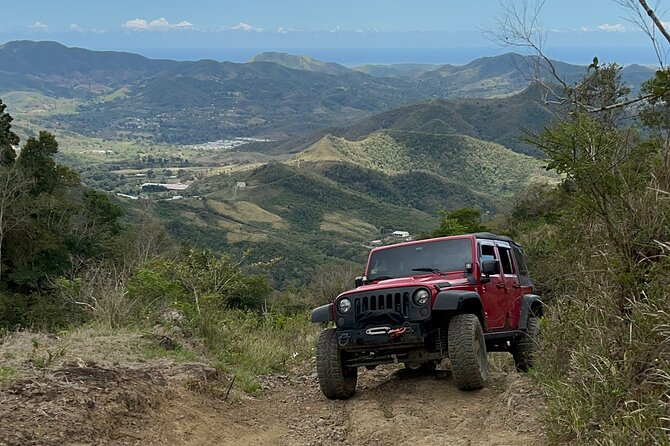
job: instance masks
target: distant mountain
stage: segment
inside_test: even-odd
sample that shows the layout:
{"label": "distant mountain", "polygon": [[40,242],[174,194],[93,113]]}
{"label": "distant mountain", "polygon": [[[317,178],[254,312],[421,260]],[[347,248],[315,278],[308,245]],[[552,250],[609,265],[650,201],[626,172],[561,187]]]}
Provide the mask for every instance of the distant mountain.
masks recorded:
{"label": "distant mountain", "polygon": [[[501,96],[517,93],[527,87],[538,75],[548,83],[557,83],[551,72],[550,64],[536,56],[526,56],[513,53],[497,56],[480,58],[462,66],[445,65],[437,69],[423,73],[417,80],[424,93],[437,97],[483,98]],[[558,61],[550,61],[557,75],[569,85],[573,84],[586,74],[586,67]],[[637,65],[633,65],[622,69],[622,79],[636,91],[641,82],[653,77],[655,70],[651,68]]]}
{"label": "distant mountain", "polygon": [[431,71],[443,67],[443,65],[406,63],[406,64],[375,65],[369,64],[352,67],[352,69],[376,77],[389,77],[400,78],[415,79],[429,71]]}
{"label": "distant mountain", "polygon": [[273,52],[263,52],[254,57],[250,62],[269,62],[278,64],[288,68],[299,70],[310,71],[335,75],[348,74],[351,70],[341,65],[331,62],[325,62],[314,59],[308,56],[293,55],[285,53]]}
{"label": "distant mountain", "polygon": [[[249,64],[211,61],[183,62],[150,59],[129,53],[100,52],[68,47],[52,42],[18,41],[0,46],[0,93],[17,92],[37,93],[53,98],[71,98],[77,101],[66,113],[41,113],[37,124],[110,139],[127,138],[148,138],[156,141],[187,144],[241,136],[253,136],[277,139],[292,137],[327,127],[343,127],[378,113],[430,98],[493,98],[514,95],[528,86],[534,58],[513,54],[479,59],[463,66],[446,65],[427,71],[431,66],[407,64],[389,66],[385,76],[382,68],[370,68],[363,70],[383,77],[376,77],[332,63],[319,61],[311,58],[278,53],[262,53]],[[493,109],[503,103],[490,103],[484,107],[472,107],[465,102],[453,110],[476,130],[466,134],[506,143],[505,134],[517,134],[511,128],[528,126],[527,120],[540,121],[544,114],[538,105],[529,103],[511,113]],[[653,69],[632,65],[624,70],[624,78],[634,86],[653,74]],[[585,73],[585,67],[555,62],[556,70],[571,83]],[[438,127],[437,117],[423,116]],[[500,134],[501,126],[509,129]],[[488,114],[479,114],[488,107]],[[494,119],[504,122],[500,126]]]}
{"label": "distant mountain", "polygon": [[261,136],[276,139],[292,136],[324,127],[354,122],[376,112],[425,98],[415,87],[401,80],[379,79],[352,71],[337,76],[319,72],[291,69],[272,62],[254,62],[241,64],[228,62],[199,61],[183,63],[155,75],[130,89],[126,95],[115,100],[102,103],[93,102],[81,106],[77,115],[56,117],[75,131],[86,135],[113,138],[120,133],[151,134],[155,140],[176,143],[204,142],[236,136]]}
{"label": "distant mountain", "polygon": [[0,91],[23,90],[38,91],[45,94],[66,97],[88,96],[107,93],[127,84],[133,84],[154,75],[159,72],[176,66],[179,62],[164,60],[153,60],[136,54],[106,51],[94,51],[78,48],[70,48],[55,42],[14,41],[0,45]]}
{"label": "distant mountain", "polygon": [[489,99],[467,99],[433,100],[423,101],[377,114],[346,127],[324,129],[290,139],[267,143],[248,144],[244,149],[276,154],[301,152],[328,134],[354,141],[364,139],[373,133],[381,130],[408,131],[432,135],[464,135],[501,144],[516,152],[536,156],[542,154],[536,149],[523,142],[523,138],[528,132],[537,133],[551,120],[552,112],[542,101],[543,88],[538,85],[534,85],[519,93],[508,97]]}

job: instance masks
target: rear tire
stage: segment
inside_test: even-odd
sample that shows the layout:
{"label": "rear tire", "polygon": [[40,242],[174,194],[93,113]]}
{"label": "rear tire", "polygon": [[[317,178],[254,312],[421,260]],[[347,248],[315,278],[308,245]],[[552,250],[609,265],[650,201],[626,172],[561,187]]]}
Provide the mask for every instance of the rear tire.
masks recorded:
{"label": "rear tire", "polygon": [[485,340],[480,322],[477,316],[473,314],[459,314],[450,319],[448,334],[448,348],[453,378],[458,388],[462,390],[473,390],[480,389],[485,386],[489,375]]}
{"label": "rear tire", "polygon": [[331,327],[322,331],[318,339],[316,356],[318,381],[323,394],[330,399],[347,399],[352,397],[355,393],[357,381],[357,368],[345,368],[343,362],[343,354],[338,346],[336,330]]}
{"label": "rear tire", "polygon": [[536,352],[541,329],[540,328],[540,319],[536,317],[529,317],[528,322],[527,329],[519,338],[516,342],[512,350],[512,353],[517,371],[522,372],[527,372],[534,365],[534,356]]}

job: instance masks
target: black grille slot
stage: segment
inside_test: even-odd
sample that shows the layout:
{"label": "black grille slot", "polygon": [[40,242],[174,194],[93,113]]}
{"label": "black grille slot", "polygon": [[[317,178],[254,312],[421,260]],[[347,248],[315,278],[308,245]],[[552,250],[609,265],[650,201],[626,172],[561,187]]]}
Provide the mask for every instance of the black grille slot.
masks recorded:
{"label": "black grille slot", "polygon": [[410,293],[407,291],[397,291],[380,294],[364,295],[356,295],[352,296],[355,313],[357,315],[370,311],[385,310],[394,310],[407,318],[409,316],[410,302]]}

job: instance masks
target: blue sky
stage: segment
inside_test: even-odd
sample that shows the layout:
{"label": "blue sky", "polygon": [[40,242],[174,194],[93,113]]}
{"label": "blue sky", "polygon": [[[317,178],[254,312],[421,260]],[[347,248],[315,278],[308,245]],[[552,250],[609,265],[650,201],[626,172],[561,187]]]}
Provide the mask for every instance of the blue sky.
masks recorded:
{"label": "blue sky", "polygon": [[[273,0],[194,0],[190,1],[122,0],[107,1],[85,0],[33,0],[5,2],[0,20],[0,41],[23,39],[59,41],[66,44],[98,49],[111,49],[144,52],[163,50],[162,56],[170,57],[170,50],[175,50],[174,58],[188,58],[186,49],[214,50],[221,49],[303,49],[316,48],[344,49],[377,48],[472,48],[471,54],[495,51],[491,43],[481,35],[480,28],[494,21],[500,10],[498,0],[337,0]],[[588,54],[601,49],[612,52],[619,47],[632,61],[644,62],[650,54],[633,51],[648,46],[645,37],[624,19],[625,12],[612,0],[547,0],[542,15],[542,26],[550,32],[548,45],[560,54]],[[661,4],[670,7],[670,0],[661,0]],[[670,15],[665,14],[663,20],[670,20]]]}

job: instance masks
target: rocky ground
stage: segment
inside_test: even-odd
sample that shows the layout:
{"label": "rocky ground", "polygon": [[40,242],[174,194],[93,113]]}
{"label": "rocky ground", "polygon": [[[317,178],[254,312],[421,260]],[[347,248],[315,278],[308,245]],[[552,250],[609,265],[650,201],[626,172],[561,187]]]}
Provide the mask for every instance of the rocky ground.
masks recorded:
{"label": "rocky ground", "polygon": [[357,396],[347,401],[329,401],[320,393],[313,363],[289,375],[265,378],[262,395],[253,397],[234,391],[228,394],[231,377],[222,375],[206,365],[154,361],[138,366],[102,366],[78,360],[29,378],[17,380],[0,391],[0,445],[14,446],[41,445],[275,445],[304,446],[334,444],[357,446],[373,445],[414,446],[445,444],[454,445],[546,445],[539,418],[543,411],[541,394],[526,377],[513,373],[494,372],[490,385],[481,391],[463,392],[456,388],[449,372],[444,369],[425,375],[391,366],[360,372]]}

